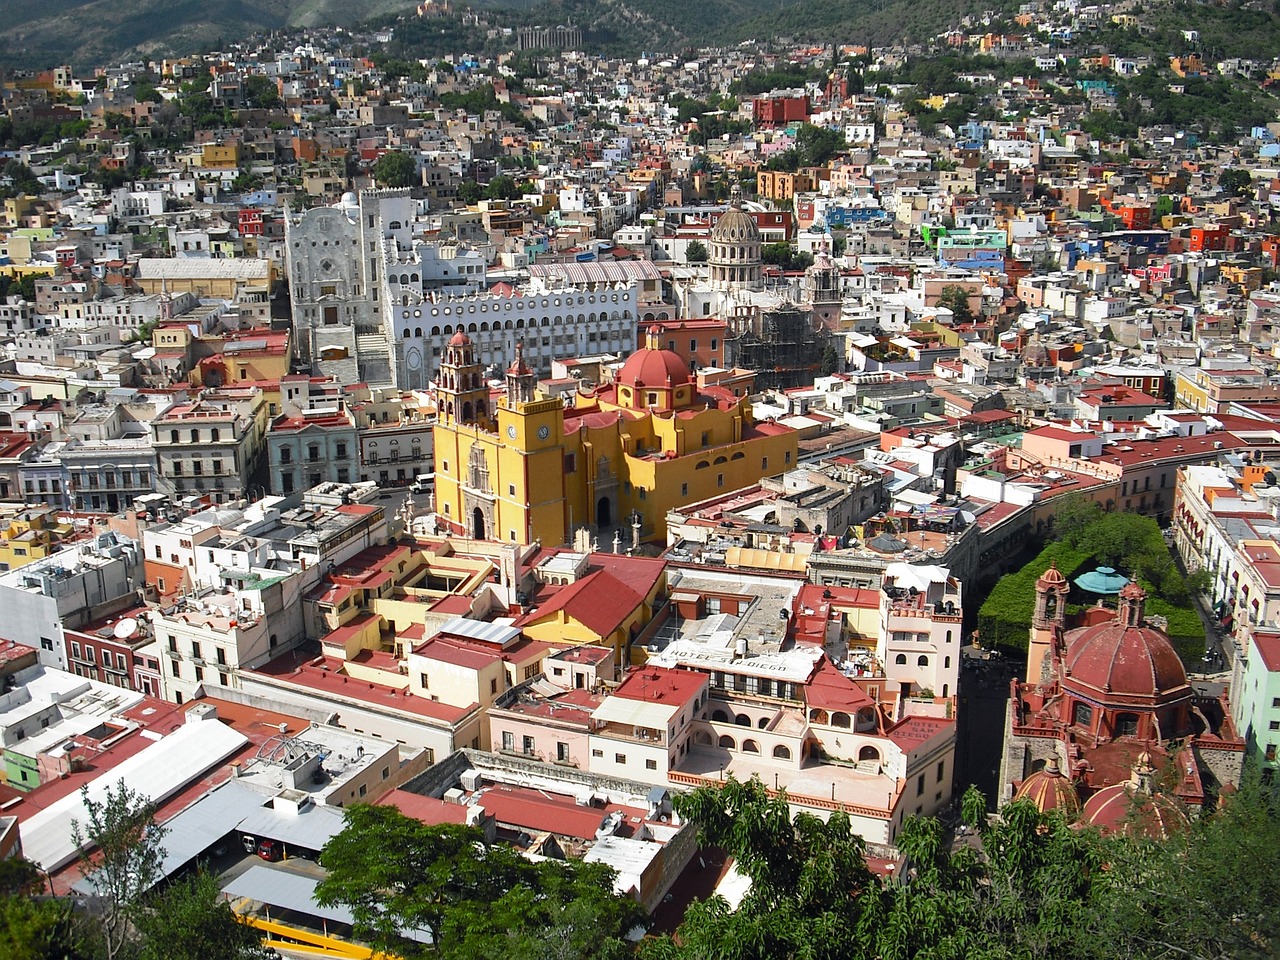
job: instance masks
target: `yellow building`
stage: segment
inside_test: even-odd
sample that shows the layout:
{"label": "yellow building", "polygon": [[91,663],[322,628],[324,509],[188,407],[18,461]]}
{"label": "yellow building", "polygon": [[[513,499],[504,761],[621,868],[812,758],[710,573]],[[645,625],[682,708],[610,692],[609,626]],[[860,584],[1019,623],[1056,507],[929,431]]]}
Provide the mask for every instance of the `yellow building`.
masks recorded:
{"label": "yellow building", "polygon": [[241,166],[242,158],[242,148],[240,142],[231,142],[229,143],[210,143],[203,146],[201,161],[201,166],[207,169],[234,169]]}
{"label": "yellow building", "polygon": [[37,508],[22,510],[11,518],[0,542],[0,570],[13,570],[50,555],[61,547],[63,538],[68,536],[73,532],[70,524],[58,523],[57,511]]}
{"label": "yellow building", "polygon": [[637,520],[642,540],[665,540],[667,510],[755,483],[762,477],[781,473],[796,461],[798,434],[773,422],[755,423],[749,401],[715,385],[699,388],[687,365],[675,352],[660,347],[664,331],[659,327],[650,330],[647,344],[626,361],[613,384],[574,396],[572,406],[535,396],[536,377],[519,355],[508,371],[505,396],[493,405],[470,339],[460,331],[447,344],[438,376],[438,423],[434,432],[437,509],[452,526],[475,538],[530,543],[536,539],[548,545],[570,542],[576,530],[587,526],[607,541],[614,530],[628,546]]}

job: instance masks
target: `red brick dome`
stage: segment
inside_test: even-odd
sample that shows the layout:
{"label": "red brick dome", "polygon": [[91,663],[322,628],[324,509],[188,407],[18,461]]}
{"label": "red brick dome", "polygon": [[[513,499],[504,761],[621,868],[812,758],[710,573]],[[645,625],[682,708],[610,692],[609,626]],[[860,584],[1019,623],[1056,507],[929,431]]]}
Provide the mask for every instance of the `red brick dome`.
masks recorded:
{"label": "red brick dome", "polygon": [[459,329],[448,341],[448,346],[466,346],[471,344],[470,338],[463,330]]}
{"label": "red brick dome", "polygon": [[1051,563],[1050,567],[1037,579],[1037,586],[1044,587],[1051,587],[1067,584],[1067,579],[1057,568],[1055,563]]}
{"label": "red brick dome", "polygon": [[1056,810],[1062,812],[1069,821],[1076,820],[1082,807],[1074,784],[1062,774],[1056,761],[1051,759],[1042,770],[1033,773],[1023,781],[1014,798],[1015,800],[1028,799],[1042,812]]}
{"label": "red brick dome", "polygon": [[1099,789],[1085,804],[1082,816],[1083,822],[1105,833],[1119,832],[1129,836],[1163,840],[1188,828],[1189,820],[1185,809],[1176,798],[1163,794],[1148,794],[1127,781]]}
{"label": "red brick dome", "polygon": [[1162,631],[1146,625],[1144,614],[1145,591],[1132,581],[1121,590],[1115,620],[1074,630],[1066,635],[1065,688],[1094,701],[1112,704],[1161,704],[1190,695],[1185,668],[1168,638]]}
{"label": "red brick dome", "polygon": [[1063,686],[1104,702],[1136,699],[1146,702],[1161,702],[1189,691],[1185,668],[1165,634],[1152,627],[1132,625],[1117,620],[1072,631],[1066,638],[1067,650],[1065,661],[1067,673]]}

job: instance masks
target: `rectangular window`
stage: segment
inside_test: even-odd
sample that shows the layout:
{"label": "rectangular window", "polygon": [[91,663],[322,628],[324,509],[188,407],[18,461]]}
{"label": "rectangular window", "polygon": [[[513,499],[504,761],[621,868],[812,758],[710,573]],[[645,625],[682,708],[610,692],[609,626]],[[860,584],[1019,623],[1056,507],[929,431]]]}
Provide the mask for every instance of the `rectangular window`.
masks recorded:
{"label": "rectangular window", "polygon": [[918,775],[917,784],[917,796],[923,795],[925,787],[925,774]]}
{"label": "rectangular window", "polygon": [[570,758],[569,751],[569,745],[564,742],[557,742],[556,748],[557,752],[557,760],[563,762],[568,762]]}
{"label": "rectangular window", "polygon": [[428,677],[428,673],[422,672],[424,673],[420,673],[420,684],[423,690],[429,689]]}
{"label": "rectangular window", "polygon": [[645,763],[647,770],[657,770],[657,761],[654,759],[646,759]]}
{"label": "rectangular window", "polygon": [[938,761],[936,772],[937,781],[941,783],[944,777],[944,773],[945,761]]}
{"label": "rectangular window", "polygon": [[566,453],[564,456],[564,472],[567,474],[573,474],[576,470],[576,454],[570,453]]}
{"label": "rectangular window", "polygon": [[682,483],[681,490],[681,496],[688,496],[688,483]]}
{"label": "rectangular window", "polygon": [[496,678],[491,678],[490,685],[490,690],[491,694],[496,694],[498,691],[498,682]]}
{"label": "rectangular window", "polygon": [[74,640],[71,644],[72,657],[78,660],[81,656],[80,644]]}
{"label": "rectangular window", "polygon": [[592,749],[592,758],[603,758],[603,751],[600,749]]}
{"label": "rectangular window", "polygon": [[514,751],[514,734],[509,731],[502,731],[502,749],[508,751]]}
{"label": "rectangular window", "polygon": [[617,753],[615,756],[615,763],[619,765],[626,765],[626,758],[625,754]]}
{"label": "rectangular window", "polygon": [[534,752],[534,738],[531,736],[523,736],[522,741],[522,751],[527,755],[532,755]]}

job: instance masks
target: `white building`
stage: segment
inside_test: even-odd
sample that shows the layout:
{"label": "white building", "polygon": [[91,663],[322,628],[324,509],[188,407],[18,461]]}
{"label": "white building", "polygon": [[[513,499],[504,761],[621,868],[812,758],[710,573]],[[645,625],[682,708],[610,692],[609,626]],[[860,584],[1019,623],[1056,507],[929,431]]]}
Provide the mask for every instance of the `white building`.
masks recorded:
{"label": "white building", "polygon": [[941,698],[956,695],[959,677],[962,640],[961,586],[946,567],[893,563],[886,566],[880,602],[880,626],[877,655],[889,681],[899,684],[901,698],[916,695],[926,690]]}

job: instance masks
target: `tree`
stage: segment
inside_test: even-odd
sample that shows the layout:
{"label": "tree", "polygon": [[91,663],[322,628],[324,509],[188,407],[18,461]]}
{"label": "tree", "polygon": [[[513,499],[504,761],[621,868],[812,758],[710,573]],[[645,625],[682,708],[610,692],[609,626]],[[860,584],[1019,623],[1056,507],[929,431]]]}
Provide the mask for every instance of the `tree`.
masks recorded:
{"label": "tree", "polygon": [[1099,503],[1079,493],[1071,493],[1054,501],[1053,525],[1052,529],[1055,539],[1061,540],[1072,546],[1079,546],[1079,538],[1088,526],[1103,516],[1103,510]]}
{"label": "tree", "polygon": [[1220,803],[1217,810],[1194,821],[1185,833],[1176,833],[1160,843],[1137,842],[1116,844],[1109,850],[1108,871],[1121,895],[1109,902],[1098,927],[1114,955],[1156,960],[1167,958],[1227,958],[1253,960],[1275,957],[1280,946],[1280,863],[1273,853],[1280,840],[1280,808],[1274,788],[1261,783],[1256,771],[1247,773],[1238,793]]}
{"label": "tree", "polygon": [[706,245],[700,241],[695,239],[688,242],[685,252],[686,262],[690,264],[707,262],[709,254]]}
{"label": "tree", "polygon": [[0,896],[29,895],[40,890],[45,884],[38,867],[33,863],[21,857],[0,858]]}
{"label": "tree", "polygon": [[642,954],[648,960],[718,957],[722,960],[768,960],[797,957],[819,960],[869,955],[877,933],[866,920],[866,906],[877,886],[866,864],[863,840],[854,833],[846,813],[834,812],[827,821],[803,812],[792,817],[784,792],[771,795],[757,778],[743,783],[730,776],[723,785],[705,785],[674,799],[680,816],[698,825],[699,844],[725,848],[752,885],[736,911],[719,895],[691,906],[675,938],[647,941]]}
{"label": "tree", "polygon": [[1248,193],[1252,185],[1252,176],[1248,170],[1237,168],[1227,168],[1222,171],[1218,180],[1219,185],[1228,196],[1243,197]]}
{"label": "tree", "polygon": [[200,872],[170,886],[149,906],[136,912],[133,921],[142,938],[137,960],[267,960],[278,955],[263,945],[261,932],[241,921],[221,895],[217,879],[211,874]]}
{"label": "tree", "polygon": [[964,287],[957,284],[948,284],[943,287],[938,296],[937,305],[951,310],[954,324],[965,324],[973,322],[975,317],[970,305],[970,292]]}
{"label": "tree", "polygon": [[244,91],[248,106],[263,109],[271,109],[281,106],[281,101],[278,88],[275,82],[266,76],[253,75],[245,79]]}
{"label": "tree", "polygon": [[824,347],[820,363],[820,371],[822,376],[829,376],[839,370],[840,364],[840,357],[837,351],[830,343]]}
{"label": "tree", "polygon": [[[511,847],[487,845],[480,830],[456,825],[428,826],[404,816],[393,808],[356,805],[347,809],[345,828],[326,845],[320,860],[329,874],[316,889],[317,902],[328,905],[342,903],[352,911],[357,933],[377,949],[406,958],[430,955],[449,958],[554,956],[562,960],[622,957],[626,952],[625,934],[644,919],[634,900],[613,894],[613,870],[599,864],[551,861],[533,863]],[[402,936],[401,930],[428,930],[434,943],[428,948]]]}
{"label": "tree", "polygon": [[81,796],[88,816],[85,824],[73,819],[71,835],[79,855],[82,871],[94,893],[102,902],[100,918],[102,952],[106,960],[113,960],[127,944],[132,910],[161,877],[164,850],[161,844],[167,831],[154,820],[155,804],[120,781],[113,787],[108,787],[104,800],[96,800],[90,796],[88,786],[82,787]]}
{"label": "tree", "polygon": [[380,156],[373,166],[373,174],[378,183],[385,187],[407,187],[414,183],[417,171],[416,163],[414,159],[406,153],[399,151],[390,151]]}
{"label": "tree", "polygon": [[0,955],[7,960],[90,960],[92,953],[86,949],[72,912],[72,903],[67,900],[43,899],[15,895],[0,898]]}

